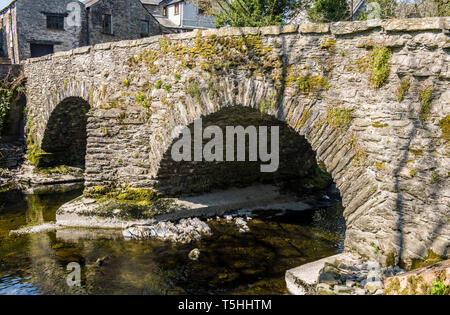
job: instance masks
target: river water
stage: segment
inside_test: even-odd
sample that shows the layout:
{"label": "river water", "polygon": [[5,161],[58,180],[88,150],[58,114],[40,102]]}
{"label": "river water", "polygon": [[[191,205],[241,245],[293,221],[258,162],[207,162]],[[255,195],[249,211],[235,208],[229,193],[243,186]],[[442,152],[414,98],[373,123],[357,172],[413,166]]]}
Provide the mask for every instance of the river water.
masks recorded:
{"label": "river water", "polygon": [[[239,233],[235,225],[224,220],[215,220],[208,222],[214,234],[195,243],[182,245],[153,240],[139,241],[125,241],[119,230],[68,229],[22,236],[9,236],[9,231],[26,225],[54,221],[56,211],[60,205],[78,196],[82,192],[76,192],[61,194],[24,196],[17,192],[0,195],[0,294],[287,294],[284,278],[286,270],[342,251],[345,231],[341,205],[301,212],[257,211],[253,220],[247,221],[251,232]],[[81,265],[81,287],[71,287],[67,285],[66,279],[70,272],[66,268],[71,261]],[[195,248],[201,249],[199,261],[189,260],[188,253]]]}

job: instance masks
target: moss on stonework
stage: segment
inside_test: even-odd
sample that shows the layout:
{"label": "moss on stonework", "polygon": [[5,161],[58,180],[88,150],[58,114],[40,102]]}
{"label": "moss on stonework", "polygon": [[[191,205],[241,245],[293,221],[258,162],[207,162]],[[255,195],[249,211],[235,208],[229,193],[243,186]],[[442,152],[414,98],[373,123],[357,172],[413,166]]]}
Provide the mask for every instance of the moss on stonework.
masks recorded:
{"label": "moss on stonework", "polygon": [[427,119],[430,113],[430,108],[433,98],[433,92],[434,90],[432,86],[428,85],[427,85],[423,87],[422,88],[419,93],[419,97],[418,97],[421,104],[421,110],[420,108],[419,118],[422,123],[424,123]]}
{"label": "moss on stonework", "polygon": [[367,154],[365,150],[361,148],[357,148],[355,154],[353,158],[353,163],[352,161],[353,166],[360,167],[365,166],[367,158]]}
{"label": "moss on stonework", "polygon": [[306,107],[303,112],[299,120],[296,125],[296,129],[303,127],[308,120],[310,116],[310,108],[308,107]]}
{"label": "moss on stonework", "polygon": [[336,128],[347,128],[350,124],[352,120],[351,111],[350,109],[343,109],[335,107],[329,107],[328,110],[326,119],[329,124]]}
{"label": "moss on stonework", "polygon": [[[445,259],[443,256],[436,254],[433,250],[429,249],[425,258],[421,259],[412,259],[410,265],[408,269],[412,270],[422,268],[439,262]],[[402,263],[401,266],[402,268],[407,267],[406,264]]]}
{"label": "moss on stonework", "polygon": [[394,267],[396,264],[396,258],[394,252],[391,252],[387,254],[385,262],[386,266],[390,267]]}
{"label": "moss on stonework", "polygon": [[385,170],[386,168],[386,164],[384,163],[382,163],[375,161],[374,164],[377,169],[381,171],[381,170]]}
{"label": "moss on stonework", "polygon": [[365,73],[367,70],[369,66],[370,62],[368,57],[360,57],[362,58],[358,58],[355,63],[356,63],[357,70],[361,73]]}
{"label": "moss on stonework", "polygon": [[138,205],[143,206],[149,205],[155,201],[159,197],[158,193],[151,189],[133,188],[128,187],[123,189],[118,189],[105,186],[95,186],[88,189],[84,192],[85,197],[96,199],[99,201],[114,200],[118,202]]}
{"label": "moss on stonework", "polygon": [[41,165],[41,161],[47,157],[51,156],[53,154],[49,153],[48,153],[41,149],[37,142],[37,141],[30,131],[29,134],[27,138],[27,153],[26,157],[30,164],[36,167],[38,167]]}
{"label": "moss on stonework", "polygon": [[69,174],[70,171],[68,166],[66,165],[59,165],[59,166],[43,168],[35,168],[33,171],[36,173],[46,175],[52,175],[57,174],[64,175]]}
{"label": "moss on stonework", "polygon": [[385,47],[375,47],[372,52],[370,58],[370,70],[371,74],[369,79],[373,87],[378,88],[382,87],[386,82],[388,78],[390,73],[390,69],[389,60],[391,56],[391,50]]}
{"label": "moss on stonework", "polygon": [[439,121],[439,125],[442,132],[442,138],[446,140],[450,140],[450,115],[447,115],[447,116],[443,118]]}
{"label": "moss on stonework", "polygon": [[425,152],[421,149],[416,149],[410,148],[409,151],[410,152],[416,156],[422,156],[424,153]]}
{"label": "moss on stonework", "polygon": [[410,82],[410,78],[408,77],[406,77],[402,79],[399,86],[396,91],[397,100],[400,102],[403,101],[405,95],[409,89],[411,84]]}
{"label": "moss on stonework", "polygon": [[372,124],[373,127],[378,128],[384,128],[389,126],[389,124],[385,123],[384,124],[380,122],[376,122]]}
{"label": "moss on stonework", "polygon": [[330,38],[324,42],[320,47],[321,49],[325,49],[330,51],[334,51],[336,48],[336,40],[334,38]]}

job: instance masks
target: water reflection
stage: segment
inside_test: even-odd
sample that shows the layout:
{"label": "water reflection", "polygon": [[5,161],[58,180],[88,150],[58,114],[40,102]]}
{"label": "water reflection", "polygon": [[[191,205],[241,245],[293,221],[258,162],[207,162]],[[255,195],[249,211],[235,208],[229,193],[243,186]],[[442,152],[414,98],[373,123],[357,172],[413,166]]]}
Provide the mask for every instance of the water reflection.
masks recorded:
{"label": "water reflection", "polygon": [[[212,236],[190,245],[178,245],[153,240],[141,241],[125,241],[118,230],[67,229],[24,236],[8,237],[8,231],[24,225],[55,220],[55,212],[59,205],[76,197],[72,194],[48,196],[28,196],[12,205],[0,209],[0,294],[226,294],[287,294],[283,278],[285,270],[316,259],[334,254],[342,249],[343,232],[342,209],[338,206],[322,210],[297,213],[261,212],[258,218],[249,222],[250,233],[240,234],[235,226],[223,220],[210,222],[213,232]],[[68,272],[65,267],[71,262],[78,262],[82,268],[82,286],[70,288],[66,283]],[[199,248],[201,253],[199,261],[188,260],[188,252],[194,248]]]}

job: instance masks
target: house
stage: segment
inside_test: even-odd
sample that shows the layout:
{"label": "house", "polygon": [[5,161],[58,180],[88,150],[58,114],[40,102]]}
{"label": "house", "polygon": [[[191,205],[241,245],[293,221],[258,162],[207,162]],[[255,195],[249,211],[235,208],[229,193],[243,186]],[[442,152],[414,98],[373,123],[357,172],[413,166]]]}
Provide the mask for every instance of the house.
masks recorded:
{"label": "house", "polygon": [[74,0],[14,0],[0,10],[0,58],[6,58],[16,64],[30,57],[37,57],[60,51],[64,51],[84,46],[107,42],[134,39],[164,33],[165,29],[147,10],[139,0],[86,0],[82,1]]}
{"label": "house", "polygon": [[215,28],[215,18],[207,15],[205,11],[200,8],[193,0],[189,1],[179,0],[140,0],[150,13],[152,13],[162,25],[176,32],[189,31],[196,29]]}

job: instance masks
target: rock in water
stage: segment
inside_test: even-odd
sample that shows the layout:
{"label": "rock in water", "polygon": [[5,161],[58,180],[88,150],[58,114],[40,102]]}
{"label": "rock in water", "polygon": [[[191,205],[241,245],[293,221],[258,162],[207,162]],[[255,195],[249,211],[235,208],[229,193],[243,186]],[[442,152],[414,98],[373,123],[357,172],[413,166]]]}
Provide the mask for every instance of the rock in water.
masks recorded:
{"label": "rock in water", "polygon": [[200,254],[200,250],[196,248],[191,251],[190,251],[188,255],[189,259],[194,260],[192,261],[197,261],[199,258]]}
{"label": "rock in water", "polygon": [[155,224],[142,226],[135,226],[123,231],[123,236],[127,239],[145,239],[154,238],[165,241],[170,241],[184,243],[189,243],[196,240],[200,240],[203,235],[211,235],[211,228],[204,222],[197,218],[191,218],[189,219],[183,219],[175,224],[171,222],[159,222]]}

